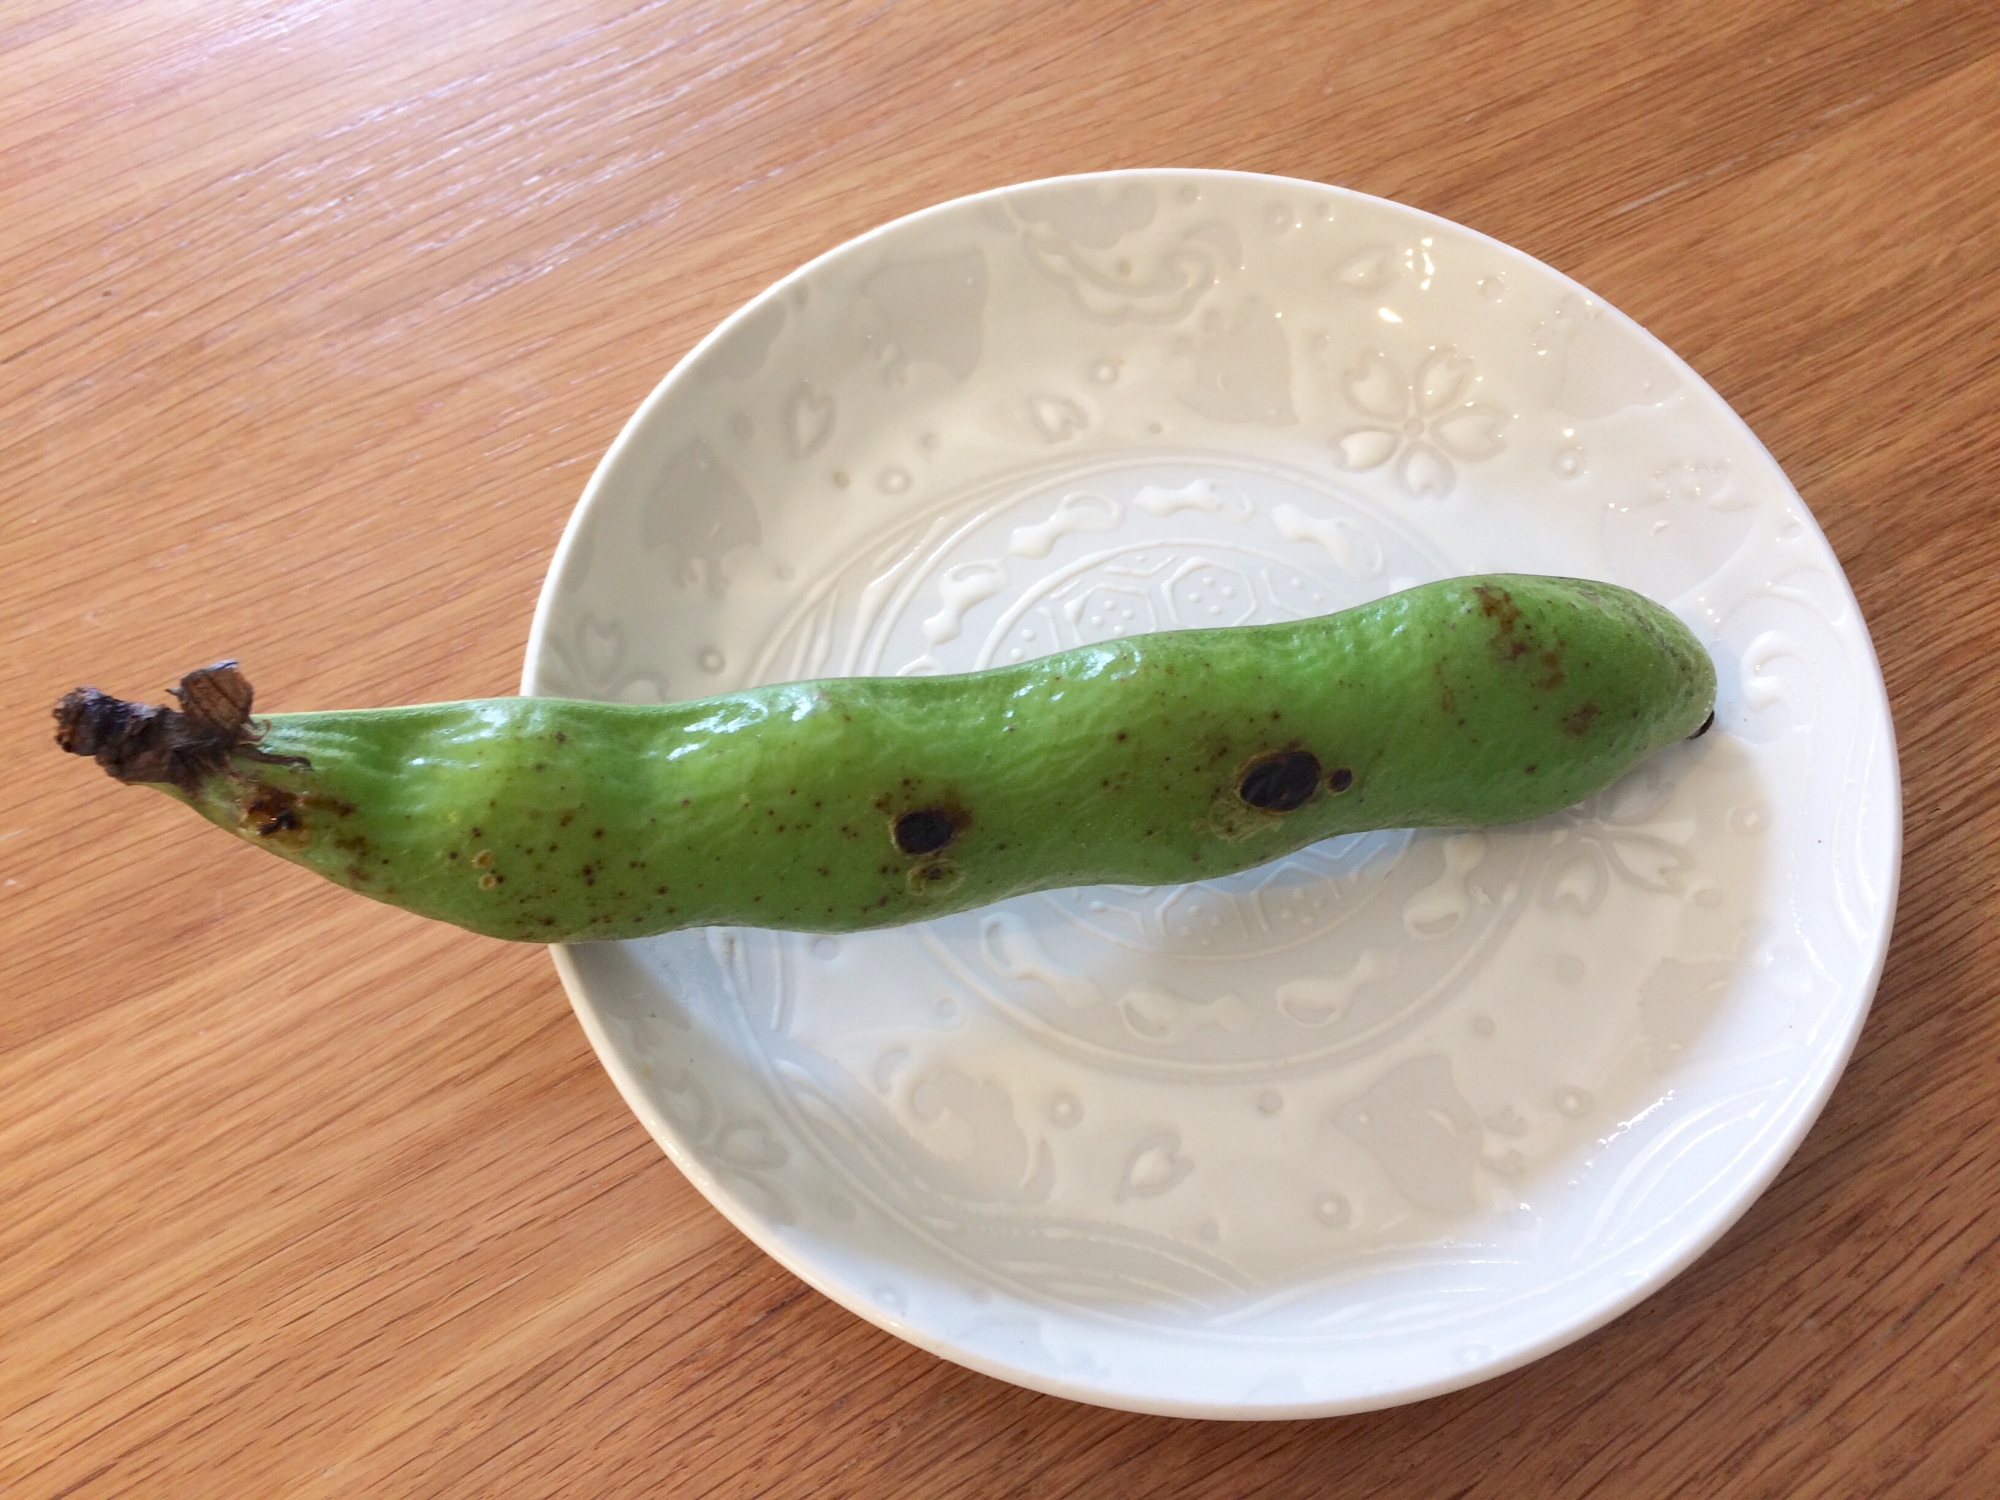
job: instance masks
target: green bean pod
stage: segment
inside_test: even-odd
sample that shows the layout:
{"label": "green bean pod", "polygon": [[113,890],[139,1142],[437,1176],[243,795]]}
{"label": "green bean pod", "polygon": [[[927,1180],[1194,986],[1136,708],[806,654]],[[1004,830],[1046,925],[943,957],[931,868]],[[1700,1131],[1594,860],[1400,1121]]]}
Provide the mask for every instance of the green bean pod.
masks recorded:
{"label": "green bean pod", "polygon": [[1018,665],[953,676],[836,679],[755,688],[699,701],[645,707],[532,697],[250,717],[250,687],[229,662],[187,676],[178,711],[79,689],[58,704],[59,742],[126,780],[157,784],[230,832],[363,894],[494,937],[541,942],[628,938],[714,923],[838,933],[894,925],[1056,886],[1177,883],[1242,870],[1335,835],[1374,828],[1501,825],[1553,813],[1605,787],[1663,745],[1705,728],[1716,690],[1710,658],[1674,615],[1629,590],[1580,580],[1498,575],[1429,584],[1330,616],[1273,625],[1156,634],[1083,647]]}

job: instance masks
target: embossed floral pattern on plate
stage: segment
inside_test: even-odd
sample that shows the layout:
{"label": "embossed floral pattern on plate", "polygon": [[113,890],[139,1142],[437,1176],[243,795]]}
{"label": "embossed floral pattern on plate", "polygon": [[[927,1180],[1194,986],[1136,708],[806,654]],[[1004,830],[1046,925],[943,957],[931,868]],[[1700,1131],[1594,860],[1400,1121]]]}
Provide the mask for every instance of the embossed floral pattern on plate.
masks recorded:
{"label": "embossed floral pattern on plate", "polygon": [[927,1349],[1030,1387],[1140,1411],[1277,1417],[1364,1409],[1448,1390],[1551,1350],[1628,1307],[1710,1244],[1782,1165],[1831,1089],[1873,992],[1894,903],[1901,815],[1892,733],[1868,637],[1835,559],[1786,479],[1713,391],[1643,332],[1544,265],[1429,215],[1315,184],[1215,172],[1133,172],[1039,183],[946,204],[831,252],[751,303],[668,377],[607,456],[569,528],[538,613],[524,689],[646,702],[816,674],[958,672],[1142,631],[1308,617],[1454,572],[1521,570],[1611,578],[1675,607],[1715,652],[1722,684],[1716,733],[1670,750],[1602,796],[1534,826],[1341,838],[1237,877],[1170,888],[1053,891],[903,930],[835,937],[723,929],[558,951],[557,963],[592,1042],[634,1110],[721,1212],[827,1295]]}

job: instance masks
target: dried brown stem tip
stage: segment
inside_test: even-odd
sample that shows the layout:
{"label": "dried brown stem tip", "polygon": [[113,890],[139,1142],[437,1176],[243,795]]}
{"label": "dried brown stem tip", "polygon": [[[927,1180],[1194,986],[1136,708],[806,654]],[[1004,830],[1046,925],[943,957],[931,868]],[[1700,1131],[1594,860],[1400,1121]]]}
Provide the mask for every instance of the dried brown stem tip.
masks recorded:
{"label": "dried brown stem tip", "polygon": [[180,702],[180,709],[116,698],[93,687],[80,687],[65,695],[55,706],[56,744],[70,753],[92,756],[112,777],[124,782],[172,784],[191,794],[205,777],[226,769],[232,752],[266,763],[303,764],[302,758],[270,755],[256,748],[262,732],[250,717],[254,690],[234,662],[226,660],[189,672],[171,692]]}

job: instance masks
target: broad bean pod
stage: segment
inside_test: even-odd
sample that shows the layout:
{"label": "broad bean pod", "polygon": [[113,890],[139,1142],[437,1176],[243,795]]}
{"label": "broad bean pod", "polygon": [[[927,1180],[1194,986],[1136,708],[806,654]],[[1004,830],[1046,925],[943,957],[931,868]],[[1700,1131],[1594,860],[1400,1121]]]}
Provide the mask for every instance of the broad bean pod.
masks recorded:
{"label": "broad bean pod", "polygon": [[1012,666],[956,676],[836,679],[753,688],[700,701],[642,706],[528,697],[251,717],[252,690],[231,662],[187,675],[172,709],[78,688],[57,705],[58,742],[127,781],[157,785],[230,832],[365,895],[498,938],[542,942],[629,938],[707,923],[843,932],[903,923],[1057,886],[1178,883],[1250,868],[1317,840],[1369,828],[1501,825],[1547,815],[1592,794],[1712,717],[1716,675],[1705,651],[1677,617],[1639,595],[1603,582],[1498,575],[1428,584],[1333,615],[1289,623],[1156,634],[1092,645]]}

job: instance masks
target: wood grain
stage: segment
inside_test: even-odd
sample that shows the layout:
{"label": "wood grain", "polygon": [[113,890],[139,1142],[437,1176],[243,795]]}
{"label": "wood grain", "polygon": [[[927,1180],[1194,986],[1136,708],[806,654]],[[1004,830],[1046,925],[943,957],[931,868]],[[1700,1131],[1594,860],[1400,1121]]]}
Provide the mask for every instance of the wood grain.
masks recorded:
{"label": "wood grain", "polygon": [[[1938,1496],[2000,1493],[2000,1023],[1991,976],[2000,957],[2000,446],[2000,11],[1989,0],[1513,3],[770,3],[19,0],[0,6],[0,630],[0,954],[0,1491],[8,1495],[757,1495]],[[696,338],[761,286],[865,227],[957,193],[1062,172],[1151,163],[1235,167],[1338,182],[1445,214],[1542,256],[1649,325],[1734,402],[1799,485],[1840,553],[1870,621],[1894,702],[1907,795],[1907,853],[1895,948],[1861,1046],[1828,1111],[1776,1186],[1694,1270],[1601,1333],[1513,1375],[1413,1408],[1315,1423],[1231,1425],[1127,1417],[1025,1393],[916,1353],[809,1292],[724,1225],[659,1154],[596,1067],[543,954],[473,939],[328,891],[52,750],[47,705],[78,680],[139,694],[218,654],[245,657],[274,707],[503,693],[513,685],[541,572],[584,478],[630,409]]]}

